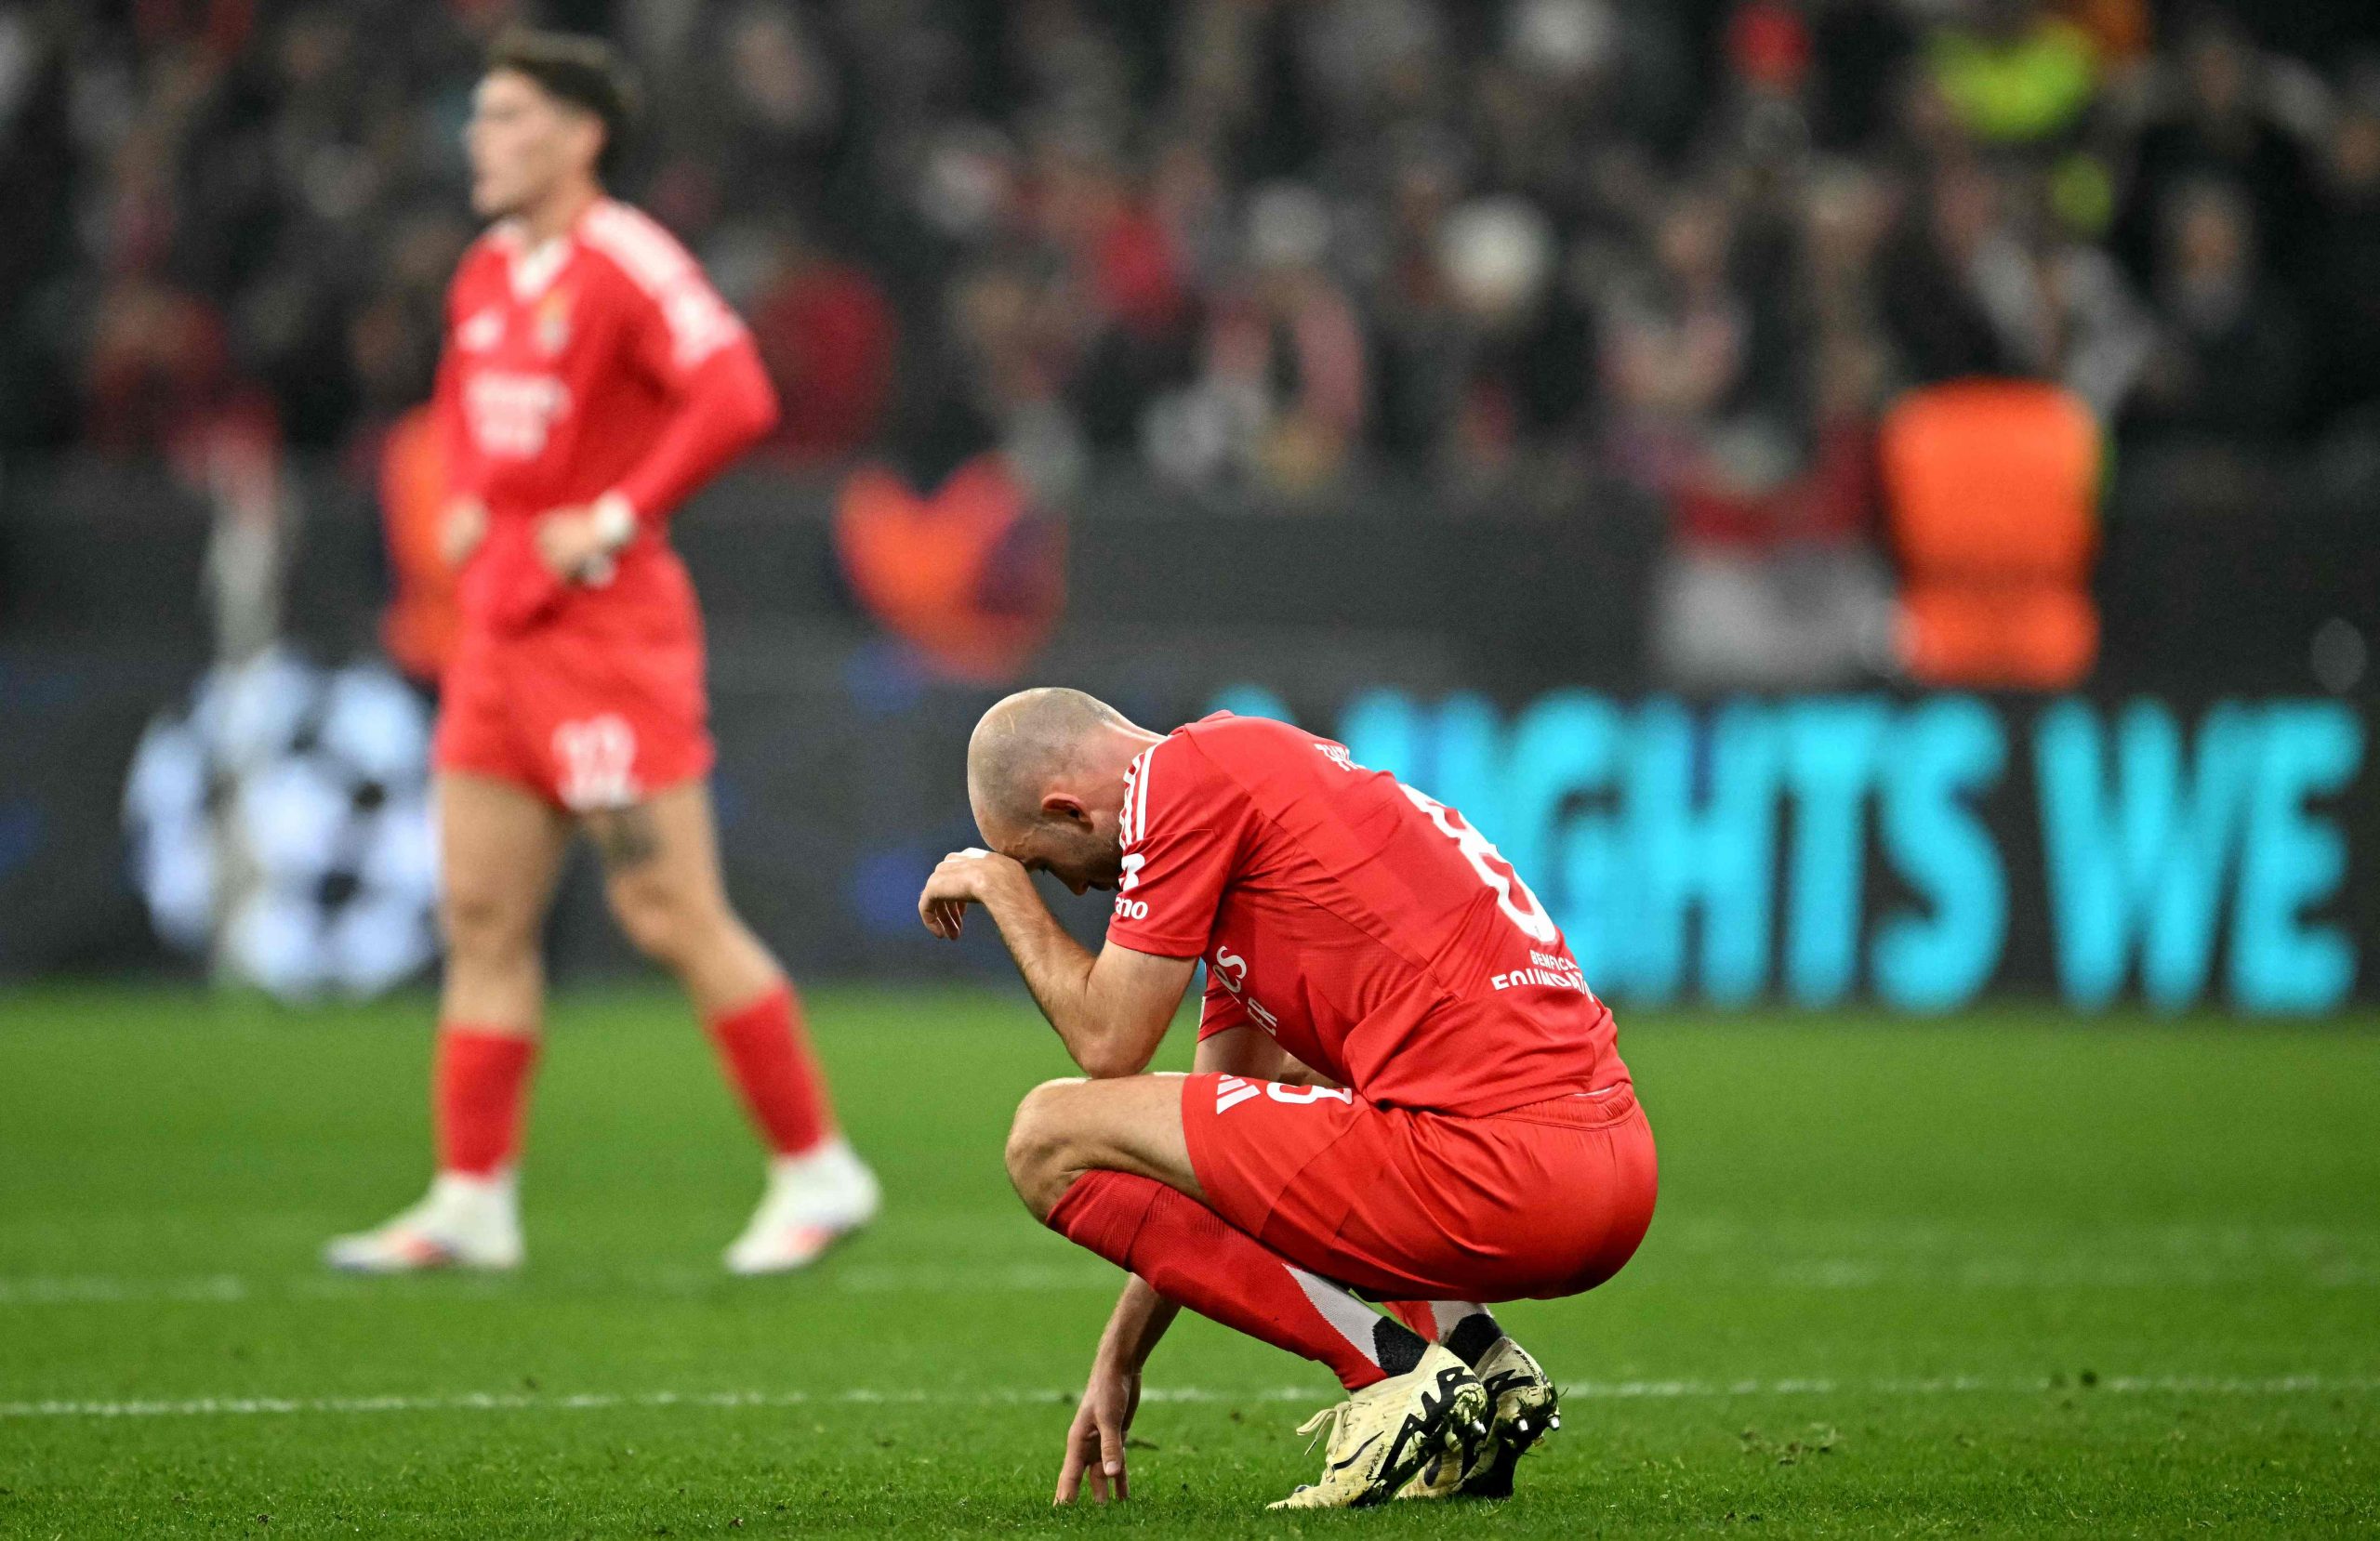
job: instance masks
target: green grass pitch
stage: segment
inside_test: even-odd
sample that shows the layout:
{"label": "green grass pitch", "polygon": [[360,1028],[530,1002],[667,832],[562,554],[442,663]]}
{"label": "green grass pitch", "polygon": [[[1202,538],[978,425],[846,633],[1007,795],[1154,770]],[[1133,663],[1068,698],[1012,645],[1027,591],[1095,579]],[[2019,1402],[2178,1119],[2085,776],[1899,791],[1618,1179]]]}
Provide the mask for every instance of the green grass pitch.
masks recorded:
{"label": "green grass pitch", "polygon": [[1638,1260],[1602,1292],[1504,1313],[1570,1390],[1563,1430],[1527,1462],[1511,1503],[1283,1517],[1261,1508],[1317,1469],[1291,1429],[1335,1390],[1316,1368],[1186,1318],[1154,1363],[1128,1508],[1054,1514],[1048,1501],[1070,1402],[1117,1279],[1031,1223],[1006,1190],[998,1152],[1016,1097],[1064,1065],[1052,1038],[1013,993],[818,991],[812,1014],[852,1131],[887,1181],[881,1225],[800,1279],[731,1281],[716,1259],[758,1192],[758,1158],[681,1006],[651,989],[577,994],[556,1008],[524,1183],[532,1259],[518,1278],[336,1279],[314,1266],[321,1240],[410,1201],[424,1176],[426,1002],[296,1012],[159,987],[0,994],[0,1534],[11,1535],[1580,1535],[1649,1533],[2344,1534],[2380,1525],[2380,1034],[2370,1021],[2321,1028],[2128,1020],[2082,1025],[2009,1010],[1918,1025],[1869,1019],[1623,1015],[1623,1041],[1662,1145],[1662,1207]]}

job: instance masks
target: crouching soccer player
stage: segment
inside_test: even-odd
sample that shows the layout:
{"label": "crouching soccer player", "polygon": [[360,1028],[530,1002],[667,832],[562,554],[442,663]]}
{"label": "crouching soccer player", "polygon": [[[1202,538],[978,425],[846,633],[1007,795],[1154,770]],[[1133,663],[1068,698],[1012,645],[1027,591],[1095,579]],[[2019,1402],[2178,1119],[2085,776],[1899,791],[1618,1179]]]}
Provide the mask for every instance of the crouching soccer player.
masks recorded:
{"label": "crouching soccer player", "polygon": [[[955,938],[972,903],[987,909],[1040,1007],[1089,1078],[1042,1085],[1018,1109],[1006,1157],[1020,1196],[1045,1224],[1131,1273],[1103,1338],[1067,1441],[1056,1498],[1126,1495],[1125,1445],[1145,1360],[1181,1306],[1329,1367],[1349,1394],[1301,1431],[1332,1425],[1323,1475],[1273,1507],[1348,1507],[1396,1497],[1508,1495],[1516,1460],[1556,1422],[1556,1388],[1482,1302],[1575,1295],[1608,1280],[1632,1256],[1649,1224],[1658,1185],[1654,1147],[1605,1008],[1586,987],[1557,929],[1509,863],[1453,810],[1351,760],[1344,747],[1277,722],[1217,715],[1159,737],[1078,691],[1042,689],[1003,700],[978,725],[968,751],[969,798],[989,850],[953,853],[931,875],[919,904],[929,930]],[[1068,937],[1038,899],[1033,871],[1117,894],[1104,946],[1094,958]],[[1143,1074],[1200,959],[1208,968],[1196,1071],[1187,1076]]]}
{"label": "crouching soccer player", "polygon": [[671,512],[773,425],[777,404],[748,334],[676,240],[642,214],[603,195],[600,176],[616,161],[630,92],[610,50],[593,39],[526,33],[499,41],[478,86],[467,138],[475,212],[496,222],[465,257],[453,283],[435,402],[454,498],[445,530],[449,558],[461,564],[462,632],[443,680],[435,749],[447,959],[434,1078],[438,1173],[428,1199],[377,1230],[331,1243],[332,1266],[381,1272],[444,1266],[510,1268],[522,1258],[513,1176],[544,993],[538,942],[556,876],[575,826],[588,830],[604,862],[607,898],[630,941],[679,976],[774,1156],[766,1195],[726,1262],[745,1274],[799,1269],[876,1211],[876,1180],[840,1136],[785,973],[730,906],[721,881],[711,803],[702,631],[692,586],[665,533]]}

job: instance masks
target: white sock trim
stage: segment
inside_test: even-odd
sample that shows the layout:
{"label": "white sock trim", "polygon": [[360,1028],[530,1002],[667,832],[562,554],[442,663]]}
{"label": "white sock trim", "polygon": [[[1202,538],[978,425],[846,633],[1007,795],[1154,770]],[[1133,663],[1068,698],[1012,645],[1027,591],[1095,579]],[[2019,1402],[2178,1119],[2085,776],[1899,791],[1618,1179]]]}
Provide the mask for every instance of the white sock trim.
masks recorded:
{"label": "white sock trim", "polygon": [[509,1199],[517,1190],[517,1169],[508,1166],[485,1175],[443,1170],[434,1175],[431,1191],[434,1195],[468,1199],[496,1197]]}
{"label": "white sock trim", "polygon": [[1470,1316],[1488,1313],[1485,1304],[1468,1301],[1443,1300],[1429,1302],[1435,1327],[1434,1341],[1443,1345],[1458,1325]]}
{"label": "white sock trim", "polygon": [[856,1154],[840,1132],[826,1137],[806,1150],[789,1154],[773,1155],[768,1163],[771,1179],[800,1180],[814,1177],[849,1171],[858,1165]]}
{"label": "white sock trim", "polygon": [[1284,1265],[1320,1315],[1368,1361],[1378,1366],[1375,1329],[1382,1317],[1343,1288],[1290,1264]]}

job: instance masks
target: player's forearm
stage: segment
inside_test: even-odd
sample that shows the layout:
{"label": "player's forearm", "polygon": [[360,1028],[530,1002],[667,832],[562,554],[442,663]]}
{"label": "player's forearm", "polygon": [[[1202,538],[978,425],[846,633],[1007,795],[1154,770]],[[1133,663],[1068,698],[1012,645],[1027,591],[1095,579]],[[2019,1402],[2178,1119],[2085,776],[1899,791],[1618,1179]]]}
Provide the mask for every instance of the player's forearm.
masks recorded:
{"label": "player's forearm", "polygon": [[1099,1349],[1101,1358],[1125,1374],[1139,1374],[1181,1309],[1161,1297],[1141,1278],[1133,1274],[1126,1284],[1102,1337]]}
{"label": "player's forearm", "polygon": [[665,520],[688,497],[760,440],[776,422],[778,409],[774,393],[750,348],[723,348],[697,372],[679,408],[653,447],[615,488],[642,521]]}
{"label": "player's forearm", "polygon": [[986,901],[987,907],[1029,991],[1078,1067],[1095,1079],[1139,1073],[1155,1047],[1131,1044],[1113,1015],[1101,1009],[1092,994],[1094,956],[1066,933],[1029,885],[1015,893],[1003,892]]}

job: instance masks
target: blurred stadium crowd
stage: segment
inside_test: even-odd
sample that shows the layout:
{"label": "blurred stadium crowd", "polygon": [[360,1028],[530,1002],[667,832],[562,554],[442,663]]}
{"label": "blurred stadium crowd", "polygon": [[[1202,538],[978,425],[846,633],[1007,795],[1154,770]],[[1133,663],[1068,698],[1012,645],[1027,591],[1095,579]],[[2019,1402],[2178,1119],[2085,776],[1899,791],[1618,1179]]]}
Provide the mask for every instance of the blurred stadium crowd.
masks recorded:
{"label": "blurred stadium crowd", "polygon": [[1250,484],[1289,502],[1363,462],[1428,474],[1449,504],[1530,497],[1587,472],[1658,494],[1693,540],[1855,544],[1871,517],[1865,444],[1882,406],[1905,386],[1984,371],[2062,381],[2145,454],[2186,454],[2195,475],[2253,477],[2261,457],[2336,438],[2380,410],[2380,63],[2277,57],[2222,11],[2166,11],[2143,0],[1211,0],[1104,6],[1086,0],[620,0],[615,4],[39,0],[0,7],[0,189],[13,227],[1,261],[0,434],[13,446],[173,452],[218,434],[368,456],[377,432],[429,389],[443,283],[469,236],[458,138],[484,40],[513,20],[606,31],[640,63],[650,99],[625,191],[685,236],[751,319],[788,403],[774,452],[794,462],[887,452],[926,478],[996,444],[1047,490],[1113,454],[1188,485]]}

